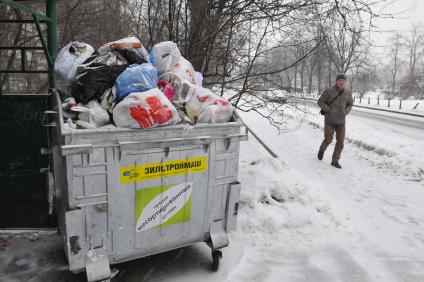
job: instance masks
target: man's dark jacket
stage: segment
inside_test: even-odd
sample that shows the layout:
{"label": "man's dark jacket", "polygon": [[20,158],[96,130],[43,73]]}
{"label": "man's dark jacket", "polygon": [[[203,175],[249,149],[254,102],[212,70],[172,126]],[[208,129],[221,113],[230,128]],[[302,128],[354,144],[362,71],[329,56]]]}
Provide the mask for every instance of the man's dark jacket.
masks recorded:
{"label": "man's dark jacket", "polygon": [[340,92],[336,84],[335,86],[325,89],[323,93],[320,97],[318,101],[319,106],[325,113],[325,122],[333,124],[345,124],[346,120],[346,116],[351,110],[353,104],[353,100],[351,91],[344,89],[343,93],[336,99],[330,104],[330,103]]}

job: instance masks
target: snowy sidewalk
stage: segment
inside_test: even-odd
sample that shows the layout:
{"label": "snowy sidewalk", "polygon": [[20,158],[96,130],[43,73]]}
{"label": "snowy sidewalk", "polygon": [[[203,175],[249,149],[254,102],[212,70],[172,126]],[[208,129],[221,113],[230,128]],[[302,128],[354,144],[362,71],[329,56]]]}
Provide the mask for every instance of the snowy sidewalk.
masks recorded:
{"label": "snowy sidewalk", "polygon": [[[266,122],[261,122],[252,114],[244,114],[243,118],[256,133],[281,157],[277,161],[258,156],[244,162],[257,162],[246,174],[247,163],[243,166],[241,179],[252,191],[243,190],[243,195],[253,202],[251,193],[264,193],[271,207],[261,205],[260,197],[256,196],[256,203],[250,203],[260,209],[245,210],[240,217],[260,230],[272,226],[270,236],[260,236],[264,243],[275,237],[273,250],[268,257],[282,262],[273,269],[258,281],[424,281],[424,240],[423,236],[424,218],[424,186],[422,166],[424,139],[419,141],[410,136],[401,137],[390,129],[386,130],[384,124],[364,124],[354,113],[348,120],[347,130],[349,141],[345,146],[341,162],[343,169],[337,170],[329,165],[333,146],[329,147],[322,163],[316,159],[316,152],[323,137],[321,116],[311,116],[299,130],[278,136]],[[252,272],[251,278],[255,277],[254,270],[247,268],[242,271],[245,277]],[[280,194],[285,195],[283,204],[276,200]],[[246,228],[240,219],[240,229]],[[267,217],[267,222],[257,223]],[[267,268],[271,264],[263,263]]]}

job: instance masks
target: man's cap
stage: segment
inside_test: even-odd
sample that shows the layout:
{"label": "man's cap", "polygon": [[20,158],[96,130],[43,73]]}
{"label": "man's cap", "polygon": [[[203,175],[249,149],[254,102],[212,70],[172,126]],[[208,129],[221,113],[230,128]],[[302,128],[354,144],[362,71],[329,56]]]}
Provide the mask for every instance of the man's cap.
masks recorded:
{"label": "man's cap", "polygon": [[346,80],[346,75],[342,73],[339,73],[336,77],[336,81],[338,80],[342,80],[340,79],[345,80]]}

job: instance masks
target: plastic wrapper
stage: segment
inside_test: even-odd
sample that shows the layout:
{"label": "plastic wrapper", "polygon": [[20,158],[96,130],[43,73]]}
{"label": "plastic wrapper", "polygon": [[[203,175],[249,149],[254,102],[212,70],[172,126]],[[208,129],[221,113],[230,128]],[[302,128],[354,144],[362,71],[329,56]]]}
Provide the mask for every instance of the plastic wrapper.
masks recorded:
{"label": "plastic wrapper", "polygon": [[158,87],[165,95],[170,101],[172,101],[174,96],[175,90],[171,83],[165,80],[160,80],[158,83]]}
{"label": "plastic wrapper", "polygon": [[193,67],[191,63],[183,57],[181,57],[177,64],[172,68],[171,67],[171,72],[178,76],[179,77],[184,81],[186,81],[192,84],[196,84],[195,72]]}
{"label": "plastic wrapper", "polygon": [[165,41],[157,44],[153,46],[150,52],[150,62],[157,68],[159,76],[164,73],[168,72],[178,63],[181,57],[180,49],[179,51],[177,44],[171,41]]}
{"label": "plastic wrapper", "polygon": [[170,101],[166,97],[158,88],[155,88],[145,92],[132,93],[126,97],[123,101],[116,105],[113,111],[113,119],[117,127],[132,128],[150,128],[163,125],[172,125],[181,121],[177,111]]}
{"label": "plastic wrapper", "polygon": [[99,54],[103,54],[114,50],[118,52],[127,60],[129,64],[140,64],[149,62],[149,54],[139,39],[135,37],[127,37],[129,38],[124,38],[116,41],[107,43],[101,46],[98,50]]}
{"label": "plastic wrapper", "polygon": [[157,87],[158,80],[157,71],[155,67],[149,64],[140,64],[142,65],[132,64],[123,72],[117,77],[115,84],[117,101],[120,101],[132,92],[140,92],[147,91],[156,87]]}
{"label": "plastic wrapper", "polygon": [[205,88],[199,87],[192,87],[186,97],[187,102],[185,108],[188,116],[190,120],[196,123],[223,123],[227,122],[231,119],[233,112],[233,107],[229,101],[215,94],[210,90]]}
{"label": "plastic wrapper", "polygon": [[93,125],[89,127],[85,126],[85,128],[97,128],[105,125],[110,123],[110,117],[107,111],[103,109],[97,101],[92,100],[88,104],[84,105],[85,104],[80,104],[76,106],[71,108],[71,110],[77,112],[78,119],[84,122]]}
{"label": "plastic wrapper", "polygon": [[103,109],[108,111],[111,115],[113,110],[113,109],[116,104],[116,91],[115,87],[113,87],[111,88],[106,90],[103,95],[99,98],[100,104]]}
{"label": "plastic wrapper", "polygon": [[71,95],[71,89],[72,91],[71,83],[75,80],[76,76],[77,67],[93,54],[94,50],[93,47],[88,44],[79,42],[71,42],[61,49],[56,59],[54,66],[55,81],[56,87],[63,101],[64,100]]}
{"label": "plastic wrapper", "polygon": [[76,81],[73,86],[72,93],[77,102],[81,102],[85,104],[94,99],[98,99],[105,91],[113,86],[117,77],[127,68],[128,64],[121,54],[115,51],[111,51],[101,54],[96,52],[81,65],[77,69]]}

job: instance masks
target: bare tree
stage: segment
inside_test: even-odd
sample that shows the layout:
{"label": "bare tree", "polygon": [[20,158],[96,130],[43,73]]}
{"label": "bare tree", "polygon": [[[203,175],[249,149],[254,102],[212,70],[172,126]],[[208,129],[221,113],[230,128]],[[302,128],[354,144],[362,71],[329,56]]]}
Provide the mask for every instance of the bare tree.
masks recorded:
{"label": "bare tree", "polygon": [[403,80],[400,87],[400,97],[406,98],[412,95],[418,97],[423,96],[423,77],[417,73],[419,63],[421,62],[424,57],[424,26],[421,24],[413,24],[409,33],[409,34],[403,37],[403,44],[404,49],[407,53],[408,67],[407,76]]}
{"label": "bare tree", "polygon": [[408,53],[409,61],[409,74],[410,79],[414,79],[417,64],[424,56],[424,26],[421,24],[413,24],[409,33],[409,36],[406,36],[404,46]]}
{"label": "bare tree", "polygon": [[325,44],[328,50],[329,58],[339,73],[345,73],[352,68],[359,62],[362,60],[366,43],[363,39],[363,31],[359,28],[356,30],[351,30],[342,22],[337,22],[332,24],[332,27],[324,29],[325,37],[326,37]]}
{"label": "bare tree", "polygon": [[401,66],[400,53],[402,43],[401,40],[401,34],[397,32],[389,39],[390,53],[390,57],[391,63],[389,69],[389,71],[391,75],[391,92],[389,95],[392,99],[395,95],[395,89],[397,81],[397,77],[400,66]]}

